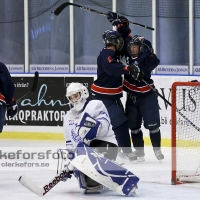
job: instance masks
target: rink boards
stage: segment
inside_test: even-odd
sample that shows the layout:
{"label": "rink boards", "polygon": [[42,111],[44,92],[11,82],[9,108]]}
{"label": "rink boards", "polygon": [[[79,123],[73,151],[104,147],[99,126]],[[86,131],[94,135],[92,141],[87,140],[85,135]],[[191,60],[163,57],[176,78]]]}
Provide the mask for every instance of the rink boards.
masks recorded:
{"label": "rink boards", "polygon": [[[80,82],[89,88],[92,83],[96,78],[96,75],[88,74],[40,74],[39,84],[35,93],[23,101],[19,106],[19,115],[14,119],[6,119],[6,120],[3,132],[0,134],[0,138],[11,139],[19,139],[42,140],[64,140],[62,132],[62,118],[69,109],[68,101],[65,96],[66,88],[70,82]],[[200,76],[180,76],[152,75],[156,87],[159,93],[171,102],[171,86],[173,82],[180,81],[185,81],[187,82],[195,79],[200,81]],[[160,109],[160,116],[162,139],[162,146],[171,146],[171,107],[164,102],[161,98],[158,97]],[[30,89],[33,78],[33,74],[12,74],[16,89],[15,93],[15,97],[18,98],[22,96]],[[149,135],[148,130],[143,129],[145,142],[146,145],[150,145]],[[124,97],[121,99],[124,105],[126,98],[126,93],[124,93]]]}

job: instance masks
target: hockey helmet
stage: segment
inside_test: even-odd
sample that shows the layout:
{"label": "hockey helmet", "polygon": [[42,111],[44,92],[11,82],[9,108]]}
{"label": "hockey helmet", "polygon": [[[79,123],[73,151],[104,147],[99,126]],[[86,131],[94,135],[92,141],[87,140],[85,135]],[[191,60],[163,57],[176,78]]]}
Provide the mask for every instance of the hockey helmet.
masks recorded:
{"label": "hockey helmet", "polygon": [[104,44],[107,46],[115,46],[117,51],[121,51],[124,45],[124,41],[120,34],[116,31],[112,30],[106,30],[103,34],[102,36]]}
{"label": "hockey helmet", "polygon": [[131,48],[132,45],[136,45],[139,46],[139,50],[138,54],[141,54],[139,53],[143,52],[143,45],[144,37],[143,37],[137,35],[133,36],[133,37],[130,41],[127,47],[127,50],[130,55],[135,56],[136,56],[136,55],[132,53]]}
{"label": "hockey helmet", "polygon": [[[70,104],[74,106],[74,108],[76,111],[80,111],[84,106],[88,97],[89,97],[89,93],[87,88],[82,84],[77,82],[72,82],[72,84],[71,82],[67,88],[66,92],[66,96],[69,101]],[[76,97],[76,101],[75,102],[73,98],[71,97],[75,96]]]}

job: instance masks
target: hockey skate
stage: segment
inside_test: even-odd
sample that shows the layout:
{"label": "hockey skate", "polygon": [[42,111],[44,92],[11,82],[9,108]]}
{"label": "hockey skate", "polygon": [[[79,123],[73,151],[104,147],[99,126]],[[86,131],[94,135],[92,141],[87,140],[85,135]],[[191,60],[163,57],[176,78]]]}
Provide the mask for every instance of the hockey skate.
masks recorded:
{"label": "hockey skate", "polygon": [[138,189],[138,188],[137,184],[136,184],[129,193],[128,195],[129,197],[132,196],[136,196],[136,189]]}
{"label": "hockey skate", "polygon": [[140,162],[146,161],[145,160],[144,156],[145,156],[144,150],[136,150],[133,152],[136,157],[137,157],[137,161]]}
{"label": "hockey skate", "polygon": [[156,157],[159,161],[164,159],[164,155],[162,153],[160,149],[156,149],[155,151],[154,149],[154,153]]}
{"label": "hockey skate", "polygon": [[118,152],[118,156],[123,159],[126,158],[127,158],[125,153],[119,148]]}
{"label": "hockey skate", "polygon": [[109,190],[107,188],[100,184],[96,186],[94,186],[90,187],[92,186],[87,186],[87,188],[83,189],[81,189],[81,193],[86,194],[99,194],[103,192],[105,190]]}
{"label": "hockey skate", "polygon": [[131,162],[136,163],[137,163],[137,156],[133,153],[135,152],[131,152],[129,153],[123,153],[127,156],[125,157],[128,158]]}
{"label": "hockey skate", "polygon": [[107,188],[105,187],[99,183],[95,181],[81,172],[76,169],[74,171],[74,175],[77,179],[80,189],[80,192],[83,194],[91,194],[100,193]]}
{"label": "hockey skate", "polygon": [[118,152],[118,156],[123,159],[127,158],[132,162],[136,162],[137,160],[137,158],[134,154],[134,152],[126,153],[125,153],[120,149]]}

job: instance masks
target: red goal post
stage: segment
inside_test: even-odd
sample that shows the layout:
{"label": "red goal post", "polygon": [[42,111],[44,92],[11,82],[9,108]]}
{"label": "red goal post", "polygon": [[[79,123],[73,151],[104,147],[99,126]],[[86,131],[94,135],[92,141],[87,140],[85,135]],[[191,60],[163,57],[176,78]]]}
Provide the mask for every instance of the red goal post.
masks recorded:
{"label": "red goal post", "polygon": [[171,113],[172,123],[172,134],[171,138],[172,150],[172,184],[178,184],[186,182],[200,182],[200,120],[200,82],[174,82],[171,89],[172,99]]}

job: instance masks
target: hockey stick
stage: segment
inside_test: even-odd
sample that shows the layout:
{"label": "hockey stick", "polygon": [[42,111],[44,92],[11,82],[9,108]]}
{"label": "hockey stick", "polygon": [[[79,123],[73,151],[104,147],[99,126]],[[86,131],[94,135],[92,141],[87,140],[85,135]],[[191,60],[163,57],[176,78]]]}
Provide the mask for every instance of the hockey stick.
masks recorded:
{"label": "hockey stick", "polygon": [[[153,87],[149,84],[143,79],[142,82],[143,82],[148,86],[149,86],[150,89],[154,92],[161,98],[169,105],[172,106],[172,104],[159,93],[157,89]],[[198,131],[200,131],[200,128],[198,127],[192,122],[183,114],[182,114],[178,108],[176,108],[176,112],[178,113],[190,124]],[[122,60],[120,60],[121,63],[126,66],[126,63]]]}
{"label": "hockey stick", "polygon": [[24,95],[18,99],[17,99],[16,103],[17,101],[17,105],[18,104],[27,97],[30,96],[34,91],[35,93],[35,89],[36,90],[39,78],[39,74],[36,70],[35,74],[33,84],[30,91],[28,92]]}
{"label": "hockey stick", "polygon": [[[186,121],[198,131],[200,131],[200,128],[198,127],[192,122],[183,114],[182,114],[178,108],[176,108],[176,112],[180,114]],[[167,103],[171,106],[173,105],[167,100],[154,88],[150,85],[144,80],[143,81],[146,85],[150,87],[151,90],[157,93],[159,97],[160,97]]]}
{"label": "hockey stick", "polygon": [[58,175],[54,176],[52,180],[47,183],[41,188],[39,187],[29,179],[25,176],[24,175],[20,176],[18,181],[19,181],[20,185],[21,184],[32,192],[40,196],[43,196],[48,192],[63,179],[66,175],[70,174],[71,173],[66,171],[66,170],[62,170],[64,171],[61,171]]}
{"label": "hockey stick", "polygon": [[[62,4],[54,11],[54,13],[57,17],[67,6],[71,5],[85,10],[97,13],[101,15],[108,16],[108,14],[100,12],[96,10],[92,9],[76,4],[68,2],[66,2]],[[154,30],[154,28],[144,25],[134,22],[129,21],[129,23],[139,26],[152,30]]]}
{"label": "hockey stick", "polygon": [[154,88],[143,79],[142,81],[148,86],[149,86],[151,90],[158,94],[158,96],[162,98],[165,102],[171,106],[172,106],[172,104],[160,94],[157,90],[157,89]]}

